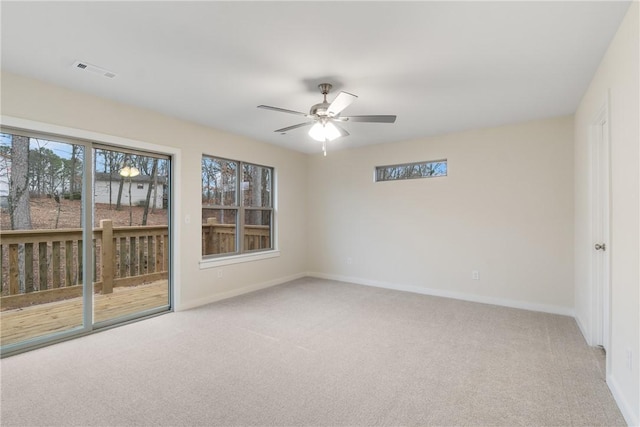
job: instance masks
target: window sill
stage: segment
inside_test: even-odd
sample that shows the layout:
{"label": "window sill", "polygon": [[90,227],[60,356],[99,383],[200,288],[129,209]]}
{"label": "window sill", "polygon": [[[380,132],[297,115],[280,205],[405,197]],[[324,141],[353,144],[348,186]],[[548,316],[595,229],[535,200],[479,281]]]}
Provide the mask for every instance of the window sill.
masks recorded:
{"label": "window sill", "polygon": [[222,266],[255,261],[273,258],[280,256],[280,250],[270,250],[268,251],[245,254],[226,256],[218,258],[204,259],[199,262],[200,269],[205,269],[221,267]]}

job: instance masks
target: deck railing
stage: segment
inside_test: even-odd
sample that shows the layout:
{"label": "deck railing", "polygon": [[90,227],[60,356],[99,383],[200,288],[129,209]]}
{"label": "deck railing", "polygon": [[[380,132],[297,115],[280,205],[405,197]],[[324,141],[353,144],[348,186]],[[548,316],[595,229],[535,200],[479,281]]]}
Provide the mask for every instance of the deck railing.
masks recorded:
{"label": "deck railing", "polygon": [[[53,230],[26,230],[4,231],[0,234],[0,286],[2,290],[0,301],[2,309],[16,308],[34,304],[55,301],[82,295],[83,273],[85,266],[82,249],[82,229],[57,229]],[[99,228],[93,229],[93,280],[94,292],[111,293],[114,287],[135,285],[167,278],[169,262],[168,226],[156,226],[113,227],[111,220],[102,220]]]}
{"label": "deck railing", "polygon": [[[206,255],[223,254],[232,253],[236,251],[236,224],[219,224],[213,218],[209,218],[207,222],[202,225],[202,253]],[[272,247],[271,239],[270,226],[266,225],[244,225],[244,250],[251,250],[267,249]]]}
{"label": "deck railing", "polygon": [[[83,273],[86,261],[83,257],[83,243],[82,228],[72,229],[12,230],[0,232],[0,307],[4,310],[81,296],[83,288]],[[100,227],[93,230],[93,282],[94,292],[111,293],[114,287],[131,286],[168,278],[169,261],[168,226],[154,226],[113,227],[112,220],[101,220]],[[203,254],[217,254],[232,253],[236,251],[236,226],[232,224],[220,224],[210,221],[202,225],[202,244]],[[248,225],[244,227],[244,250],[257,250],[271,248],[270,226]]]}

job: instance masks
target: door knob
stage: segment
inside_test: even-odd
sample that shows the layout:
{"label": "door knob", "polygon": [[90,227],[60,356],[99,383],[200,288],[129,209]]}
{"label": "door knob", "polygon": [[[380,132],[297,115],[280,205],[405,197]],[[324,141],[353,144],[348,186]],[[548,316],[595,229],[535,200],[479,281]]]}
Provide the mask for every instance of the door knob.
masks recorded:
{"label": "door knob", "polygon": [[604,243],[602,244],[595,244],[595,248],[596,250],[600,250],[605,251],[606,249],[606,244]]}

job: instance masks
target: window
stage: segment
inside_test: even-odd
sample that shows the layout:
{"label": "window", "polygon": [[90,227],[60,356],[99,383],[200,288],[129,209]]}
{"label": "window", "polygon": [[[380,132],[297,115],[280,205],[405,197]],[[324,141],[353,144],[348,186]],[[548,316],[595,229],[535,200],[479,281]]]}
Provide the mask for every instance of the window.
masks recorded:
{"label": "window", "polygon": [[232,160],[212,157],[204,155],[202,161],[202,252],[205,257],[231,255],[273,249],[273,168]]}
{"label": "window", "polygon": [[375,167],[375,182],[398,180],[435,177],[443,176],[447,176],[447,159],[430,161],[394,165],[380,166]]}

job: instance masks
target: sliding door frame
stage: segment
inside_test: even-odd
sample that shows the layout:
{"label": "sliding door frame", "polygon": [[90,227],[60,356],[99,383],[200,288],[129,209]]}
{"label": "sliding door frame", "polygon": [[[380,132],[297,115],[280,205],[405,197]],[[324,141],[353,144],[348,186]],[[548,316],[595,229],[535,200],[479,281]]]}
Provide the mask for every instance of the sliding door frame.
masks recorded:
{"label": "sliding door frame", "polygon": [[175,256],[179,231],[179,221],[173,221],[178,217],[179,203],[174,177],[179,169],[181,149],[164,146],[67,127],[7,116],[0,116],[0,130],[5,133],[9,133],[36,138],[40,138],[84,146],[82,188],[83,208],[82,217],[83,259],[89,260],[93,259],[93,245],[87,243],[93,241],[93,198],[88,196],[93,194],[93,149],[102,148],[146,155],[165,156],[170,161],[169,176],[169,196],[167,209],[169,232],[168,305],[136,314],[94,324],[93,319],[93,262],[87,262],[83,269],[83,296],[82,325],[65,331],[33,338],[18,343],[2,346],[0,357],[6,357],[118,326],[174,311],[178,301],[178,281],[179,261]]}
{"label": "sliding door frame", "polygon": [[[168,291],[169,297],[166,305],[161,306],[98,322],[92,321],[94,331],[95,330],[116,326],[156,315],[165,313],[173,310],[173,289],[171,277],[172,267],[172,249],[173,243],[172,226],[172,217],[171,212],[173,191],[172,166],[172,157],[166,154],[130,148],[95,142],[91,144],[91,151],[93,156],[93,150],[101,149],[111,151],[117,151],[123,153],[151,157],[169,161],[169,166],[168,175],[169,195],[167,208],[169,232],[169,246],[168,285]],[[90,199],[91,207],[93,214],[93,198]],[[92,311],[89,315],[94,316],[93,304],[91,304]],[[95,255],[89,250],[91,257]],[[92,262],[92,269],[94,263]]]}

